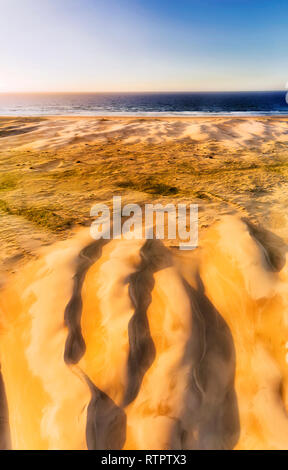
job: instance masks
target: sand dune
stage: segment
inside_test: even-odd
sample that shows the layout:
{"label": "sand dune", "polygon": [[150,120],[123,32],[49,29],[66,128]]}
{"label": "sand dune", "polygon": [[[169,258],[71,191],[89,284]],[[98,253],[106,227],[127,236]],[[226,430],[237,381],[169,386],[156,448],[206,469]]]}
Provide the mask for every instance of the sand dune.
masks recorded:
{"label": "sand dune", "polygon": [[[0,449],[287,449],[288,403],[287,380],[288,347],[287,290],[287,203],[288,191],[287,118],[225,118],[101,118],[55,117],[49,118],[0,118],[0,209],[1,215],[0,238]],[[179,251],[172,242],[133,240],[93,241],[89,233],[91,207],[99,201],[110,204],[112,195],[121,195],[123,203],[196,203],[199,207],[199,248],[190,252]]]}
{"label": "sand dune", "polygon": [[5,148],[24,149],[28,147],[36,150],[60,148],[67,145],[72,145],[81,143],[106,142],[112,139],[120,139],[125,143],[158,143],[186,139],[196,142],[211,141],[217,141],[222,143],[224,147],[237,149],[247,145],[262,145],[272,140],[283,142],[288,142],[287,118],[260,117],[254,118],[208,117],[184,118],[141,118],[109,117],[105,118],[57,117],[51,118],[34,118],[33,122],[19,118],[1,118],[1,146]]}
{"label": "sand dune", "polygon": [[248,449],[267,449],[288,448],[287,383],[287,264],[283,247],[273,235],[259,233],[243,220],[233,216],[225,218],[208,230],[198,250],[186,252],[168,248],[159,241],[132,241],[91,242],[86,228],[70,239],[43,249],[39,259],[30,263],[8,281],[1,294],[1,358],[9,418],[6,432],[11,434],[11,447],[18,449]]}
{"label": "sand dune", "polygon": [[110,204],[113,195],[121,195],[126,203],[163,203],[172,202],[195,203],[199,204],[199,227],[204,229],[223,215],[237,213],[277,233],[287,241],[287,217],[286,210],[288,190],[287,118],[265,117],[243,118],[230,117],[176,118],[97,118],[93,117],[9,118],[1,117],[0,123],[0,210],[2,222],[0,226],[0,285],[2,281],[2,271],[9,272],[14,269],[16,260],[24,263],[35,254],[39,247],[70,236],[74,226],[87,225],[92,222],[89,215],[92,205],[100,201]]}

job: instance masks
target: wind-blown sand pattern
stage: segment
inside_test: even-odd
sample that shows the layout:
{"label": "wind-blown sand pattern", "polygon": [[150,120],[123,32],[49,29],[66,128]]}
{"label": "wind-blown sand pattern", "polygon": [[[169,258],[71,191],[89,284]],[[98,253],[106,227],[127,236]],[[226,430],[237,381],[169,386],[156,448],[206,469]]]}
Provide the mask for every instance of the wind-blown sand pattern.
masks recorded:
{"label": "wind-blown sand pattern", "polygon": [[[1,448],[27,449],[288,449],[287,383],[288,323],[287,312],[288,290],[286,197],[287,193],[287,119],[281,118],[113,119],[100,120],[93,118],[6,119],[1,120],[1,146],[0,207],[5,225],[0,232],[3,260],[0,299],[0,438]],[[90,207],[97,201],[108,201],[117,191],[126,202],[171,202],[186,201],[199,203],[200,243],[196,250],[182,252],[165,240],[130,240],[92,241],[88,228]]]}
{"label": "wind-blown sand pattern", "polygon": [[37,149],[58,148],[66,145],[85,142],[106,141],[112,138],[116,139],[120,138],[125,143],[136,143],[140,142],[159,143],[188,138],[194,141],[219,141],[225,146],[239,148],[246,144],[263,144],[275,139],[279,142],[288,142],[287,118],[262,117],[252,118],[231,117],[191,118],[134,118],[124,117],[120,118],[70,117],[46,118],[12,118],[2,119],[1,148],[23,148],[27,147]]}

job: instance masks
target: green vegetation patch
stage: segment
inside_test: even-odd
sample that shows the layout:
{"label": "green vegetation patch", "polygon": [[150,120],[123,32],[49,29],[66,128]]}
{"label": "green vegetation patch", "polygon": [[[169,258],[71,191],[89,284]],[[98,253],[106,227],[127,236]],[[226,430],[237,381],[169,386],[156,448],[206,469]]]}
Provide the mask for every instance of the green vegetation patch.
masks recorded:
{"label": "green vegetation patch", "polygon": [[16,188],[18,183],[18,178],[16,175],[8,173],[5,173],[0,175],[0,191],[7,191],[12,190]]}
{"label": "green vegetation patch", "polygon": [[118,185],[120,187],[148,193],[151,194],[166,196],[177,194],[179,191],[177,187],[169,185],[165,183],[154,181],[150,179],[145,179],[141,181],[134,181],[128,180],[119,182]]}
{"label": "green vegetation patch", "polygon": [[73,222],[73,218],[64,218],[55,212],[54,208],[44,207],[35,207],[31,206],[13,207],[3,200],[0,200],[0,210],[5,213],[11,215],[21,216],[38,226],[44,227],[52,231],[57,231],[69,228]]}

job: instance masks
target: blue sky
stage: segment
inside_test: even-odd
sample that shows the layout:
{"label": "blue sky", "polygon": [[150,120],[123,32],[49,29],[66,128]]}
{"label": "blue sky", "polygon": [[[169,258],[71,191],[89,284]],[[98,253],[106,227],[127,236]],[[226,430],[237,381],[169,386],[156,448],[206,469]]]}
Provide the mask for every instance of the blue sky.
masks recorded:
{"label": "blue sky", "polygon": [[256,90],[283,89],[288,79],[288,0],[98,0],[0,0],[0,91],[173,91]]}

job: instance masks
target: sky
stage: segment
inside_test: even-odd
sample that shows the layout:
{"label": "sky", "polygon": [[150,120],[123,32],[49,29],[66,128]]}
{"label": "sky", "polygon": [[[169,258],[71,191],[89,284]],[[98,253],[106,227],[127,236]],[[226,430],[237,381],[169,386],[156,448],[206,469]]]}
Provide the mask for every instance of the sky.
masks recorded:
{"label": "sky", "polygon": [[43,92],[160,91],[198,91],[271,90],[284,89],[288,79],[288,0],[282,0],[37,0],[0,0],[0,92]]}

